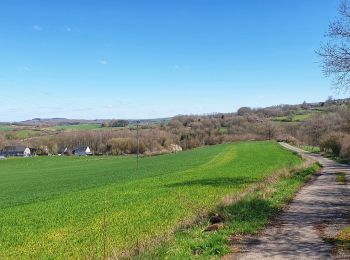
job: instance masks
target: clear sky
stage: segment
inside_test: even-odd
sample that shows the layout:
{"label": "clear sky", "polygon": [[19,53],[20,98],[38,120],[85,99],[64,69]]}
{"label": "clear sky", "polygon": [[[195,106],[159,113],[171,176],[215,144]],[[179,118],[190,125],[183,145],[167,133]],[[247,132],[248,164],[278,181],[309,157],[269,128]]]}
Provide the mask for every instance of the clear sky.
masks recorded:
{"label": "clear sky", "polygon": [[329,23],[337,16],[338,0],[296,0],[290,1],[270,0],[108,0],[0,0],[0,121],[17,121],[36,117],[99,118],[151,118],[172,116],[178,114],[200,114],[214,112],[231,112],[242,106],[258,107],[286,103],[300,103],[304,101],[323,101],[329,96],[340,97],[331,88],[331,81],[323,77],[315,50],[319,47]]}

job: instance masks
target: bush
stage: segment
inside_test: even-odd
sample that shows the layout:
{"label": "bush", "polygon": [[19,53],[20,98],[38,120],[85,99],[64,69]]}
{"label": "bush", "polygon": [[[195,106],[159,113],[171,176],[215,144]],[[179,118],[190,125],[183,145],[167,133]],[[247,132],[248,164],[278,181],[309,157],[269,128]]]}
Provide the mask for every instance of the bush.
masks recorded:
{"label": "bush", "polygon": [[290,144],[295,145],[298,143],[298,140],[294,137],[290,135],[284,134],[279,134],[278,136],[277,134],[276,140],[279,142],[285,142]]}
{"label": "bush", "polygon": [[321,151],[325,151],[333,153],[335,156],[339,156],[342,148],[342,142],[344,137],[342,133],[331,133],[322,137],[320,143],[320,147]]}
{"label": "bush", "polygon": [[[116,155],[129,154],[136,154],[137,152],[137,141],[131,138],[113,138],[108,141],[108,143],[107,148],[110,154]],[[144,143],[140,140],[139,146],[139,150],[140,154],[144,153],[146,149]]]}
{"label": "bush", "polygon": [[349,161],[350,157],[350,135],[346,135],[343,139],[342,145],[340,153],[340,157],[345,158],[343,159],[348,159]]}

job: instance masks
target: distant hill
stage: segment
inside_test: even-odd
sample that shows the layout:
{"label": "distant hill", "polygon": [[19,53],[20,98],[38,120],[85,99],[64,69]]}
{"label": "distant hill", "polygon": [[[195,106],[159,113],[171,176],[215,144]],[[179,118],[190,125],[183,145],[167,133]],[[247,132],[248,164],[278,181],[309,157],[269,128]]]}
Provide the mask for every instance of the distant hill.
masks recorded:
{"label": "distant hill", "polygon": [[[100,124],[111,121],[113,119],[96,119],[92,120],[84,119],[78,119],[56,118],[34,118],[30,120],[21,121],[12,123],[12,125],[21,126],[63,126],[68,125],[91,124]],[[329,98],[328,100],[320,102],[305,102],[301,104],[296,104],[292,105],[288,104],[283,104],[261,108],[253,108],[253,111],[268,110],[272,111],[282,109],[285,111],[302,108],[307,110],[312,109],[325,107],[335,105],[350,104],[350,98],[342,99],[333,99]],[[138,120],[142,124],[152,124],[156,123],[169,122],[173,117],[167,118],[143,119],[140,120],[132,119],[126,119],[127,122],[132,125],[137,123]],[[239,113],[239,109],[236,113],[216,113],[204,115],[209,117],[213,116],[215,117],[224,114],[235,114]],[[6,122],[0,124],[11,124]]]}
{"label": "distant hill", "polygon": [[89,124],[103,123],[106,120],[98,120],[100,119],[93,120],[77,119],[57,118],[34,118],[34,119],[17,122],[12,123],[13,125],[24,126],[55,126],[68,125]]}
{"label": "distant hill", "polygon": [[[12,125],[21,126],[59,126],[70,125],[91,124],[102,124],[102,123],[110,121],[112,119],[96,119],[92,120],[82,119],[77,119],[57,118],[34,118],[30,120],[21,121],[17,122],[13,122]],[[130,125],[131,124],[136,124],[138,120],[141,124],[159,123],[163,122],[167,122],[172,119],[170,118],[157,118],[155,119],[148,119],[134,120],[136,119],[129,120],[125,120],[128,121]]]}

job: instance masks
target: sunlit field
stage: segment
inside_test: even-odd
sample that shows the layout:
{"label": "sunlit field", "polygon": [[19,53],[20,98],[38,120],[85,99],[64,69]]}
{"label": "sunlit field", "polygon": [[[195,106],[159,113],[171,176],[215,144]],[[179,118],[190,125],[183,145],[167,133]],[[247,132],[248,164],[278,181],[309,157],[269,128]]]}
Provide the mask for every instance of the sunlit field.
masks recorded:
{"label": "sunlit field", "polygon": [[241,142],[200,148],[176,154],[142,158],[139,170],[136,170],[136,157],[44,157],[11,159],[0,161],[0,258],[85,258],[100,257],[106,254],[110,257],[131,256],[139,249],[149,248],[170,237],[184,223],[192,223],[198,214],[206,212],[222,202],[225,196],[238,194],[251,185],[274,173],[278,169],[299,164],[302,160],[292,153],[283,149],[276,142]]}

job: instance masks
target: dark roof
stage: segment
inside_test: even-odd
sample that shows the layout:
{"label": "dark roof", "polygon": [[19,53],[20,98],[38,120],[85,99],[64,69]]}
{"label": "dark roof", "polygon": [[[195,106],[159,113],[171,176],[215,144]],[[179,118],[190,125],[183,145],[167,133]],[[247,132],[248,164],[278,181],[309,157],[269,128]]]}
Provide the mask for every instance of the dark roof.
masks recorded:
{"label": "dark roof", "polygon": [[22,146],[20,145],[18,146],[6,146],[4,149],[4,151],[9,152],[16,152],[20,153],[24,152],[27,147],[26,146]]}
{"label": "dark roof", "polygon": [[66,151],[65,150],[68,148],[64,147],[60,147],[58,150],[58,153],[62,153]]}
{"label": "dark roof", "polygon": [[58,154],[71,154],[73,151],[73,149],[67,147],[63,147],[63,148],[58,149]]}
{"label": "dark roof", "polygon": [[74,152],[85,152],[88,147],[89,146],[81,146],[74,148]]}

